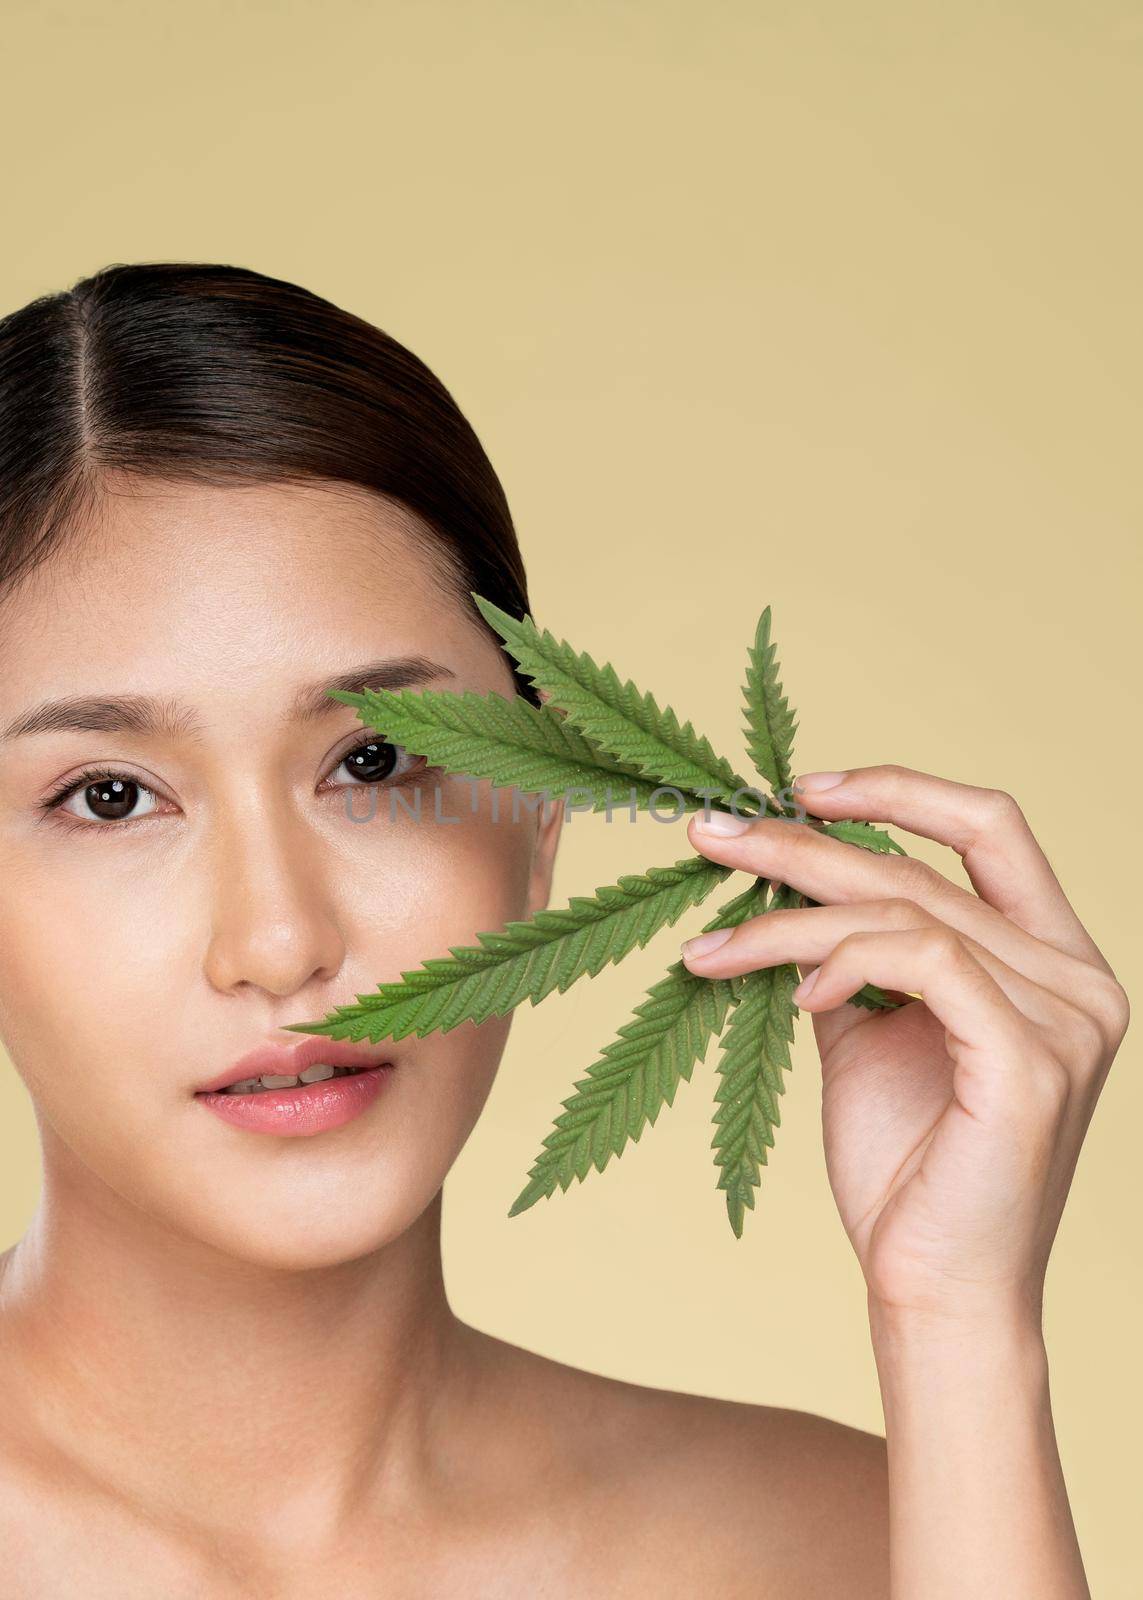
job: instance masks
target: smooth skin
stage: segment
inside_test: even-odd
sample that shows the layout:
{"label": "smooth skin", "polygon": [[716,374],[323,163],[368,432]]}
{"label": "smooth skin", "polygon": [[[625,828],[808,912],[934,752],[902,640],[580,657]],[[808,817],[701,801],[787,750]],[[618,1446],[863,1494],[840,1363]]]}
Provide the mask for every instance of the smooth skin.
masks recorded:
{"label": "smooth skin", "polygon": [[[793,820],[694,815],[687,825],[693,846],[713,860],[783,883],[823,904],[767,913],[742,924],[717,946],[705,935],[683,945],[689,970],[720,978],[794,961],[803,977],[794,1001],[812,1015],[822,1066],[825,1151],[832,1191],[867,1284],[871,1330],[886,1418],[890,1505],[890,1595],[900,1600],[1086,1600],[1089,1595],[1055,1442],[1041,1316],[1045,1269],[1086,1130],[1130,1014],[1124,991],[1072,908],[1014,798],[891,765],[806,775],[794,791],[814,817],[887,823],[951,847],[963,860],[972,891],[912,857],[877,855]],[[871,1013],[846,1002],[871,981],[904,1003],[894,1012]]]}
{"label": "smooth skin", "polygon": [[[884,1597],[888,1581],[884,1442],[818,1417],[614,1381],[540,1356],[463,1323],[447,1302],[440,1252],[442,1184],[481,1113],[498,1069],[512,1016],[391,1043],[396,1070],[378,1100],[354,1122],[316,1136],[278,1139],[228,1127],[194,1101],[194,1088],[288,1023],[315,1019],[425,959],[548,904],[562,810],[494,805],[491,785],[427,778],[398,746],[404,796],[424,791],[421,817],[379,802],[374,820],[344,760],[366,737],[354,708],[330,699],[319,717],[299,717],[292,700],[303,687],[375,657],[430,656],[442,674],[421,686],[513,694],[512,672],[497,640],[445,588],[432,541],[379,497],[333,484],[212,487],[106,476],[97,512],[69,546],[0,600],[0,732],[44,702],[74,696],[158,696],[167,715],[156,727],[46,725],[0,743],[0,1037],[31,1098],[43,1147],[42,1194],[26,1233],[0,1260],[0,1590],[6,1600],[416,1600],[450,1594],[500,1600]],[[46,801],[88,768],[109,767],[140,787],[128,820],[100,820],[79,789],[50,812]]]}

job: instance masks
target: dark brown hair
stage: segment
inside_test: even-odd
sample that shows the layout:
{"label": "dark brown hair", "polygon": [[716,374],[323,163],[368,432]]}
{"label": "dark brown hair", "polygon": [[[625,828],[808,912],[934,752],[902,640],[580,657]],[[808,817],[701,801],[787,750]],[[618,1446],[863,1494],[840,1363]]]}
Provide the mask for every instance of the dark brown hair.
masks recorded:
{"label": "dark brown hair", "polygon": [[[501,644],[471,600],[473,590],[516,618],[529,612],[525,569],[504,491],[475,433],[444,386],[418,357],[379,328],[300,286],[244,268],[211,263],[110,264],[63,291],[38,297],[0,320],[0,596],[63,544],[97,491],[101,471],[210,483],[326,480],[365,487],[411,512],[441,574],[479,627]],[[538,706],[538,693],[506,654],[520,693]]]}

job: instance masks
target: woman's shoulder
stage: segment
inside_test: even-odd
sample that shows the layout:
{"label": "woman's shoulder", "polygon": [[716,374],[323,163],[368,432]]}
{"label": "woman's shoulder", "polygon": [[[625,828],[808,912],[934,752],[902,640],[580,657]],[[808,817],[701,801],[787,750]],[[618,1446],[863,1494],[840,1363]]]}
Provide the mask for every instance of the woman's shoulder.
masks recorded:
{"label": "woman's shoulder", "polygon": [[647,1386],[586,1371],[496,1339],[506,1394],[535,1437],[536,1467],[545,1462],[589,1513],[592,1526],[623,1562],[634,1559],[642,1582],[655,1578],[657,1595],[694,1594],[714,1588],[728,1599],[825,1595],[852,1600],[882,1600],[888,1593],[888,1495],[885,1442],[880,1436],[810,1413]]}

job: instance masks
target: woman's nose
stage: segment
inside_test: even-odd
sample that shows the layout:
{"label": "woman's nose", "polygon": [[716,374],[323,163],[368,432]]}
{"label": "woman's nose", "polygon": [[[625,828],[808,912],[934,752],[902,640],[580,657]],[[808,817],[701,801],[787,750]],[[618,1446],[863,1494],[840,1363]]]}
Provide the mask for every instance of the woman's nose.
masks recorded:
{"label": "woman's nose", "polygon": [[206,976],[214,987],[226,993],[246,984],[283,997],[313,982],[333,979],[343,964],[346,949],[323,868],[320,839],[285,807],[275,812],[265,807],[243,824],[232,819],[215,838],[209,942],[204,963]]}

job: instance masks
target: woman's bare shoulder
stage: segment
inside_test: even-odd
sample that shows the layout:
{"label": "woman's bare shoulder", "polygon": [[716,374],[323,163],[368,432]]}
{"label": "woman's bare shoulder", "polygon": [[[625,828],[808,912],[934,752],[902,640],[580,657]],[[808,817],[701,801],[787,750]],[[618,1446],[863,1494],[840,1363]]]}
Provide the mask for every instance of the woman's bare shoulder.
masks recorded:
{"label": "woman's bare shoulder", "polygon": [[498,1340],[497,1362],[508,1379],[520,1418],[527,1417],[553,1470],[566,1474],[565,1491],[584,1496],[600,1531],[663,1570],[655,1576],[657,1595],[692,1594],[713,1586],[728,1600],[827,1595],[833,1600],[883,1600],[888,1593],[888,1501],[885,1442],[878,1436],[815,1414],[646,1386],[585,1371]]}

